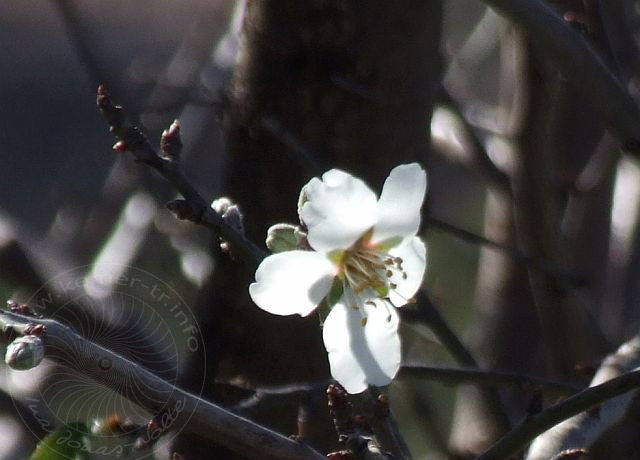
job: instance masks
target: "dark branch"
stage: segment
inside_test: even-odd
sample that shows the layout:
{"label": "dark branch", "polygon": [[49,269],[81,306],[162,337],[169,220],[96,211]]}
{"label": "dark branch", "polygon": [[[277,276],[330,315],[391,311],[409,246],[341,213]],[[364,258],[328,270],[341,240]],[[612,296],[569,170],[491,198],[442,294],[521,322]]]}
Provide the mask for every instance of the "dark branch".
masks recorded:
{"label": "dark branch", "polygon": [[[458,364],[466,367],[479,368],[478,363],[460,339],[449,326],[429,297],[422,289],[417,295],[417,310],[414,310],[416,318],[428,326]],[[492,414],[502,431],[506,432],[509,428],[510,424],[498,392],[493,388],[486,386],[480,390],[492,411]],[[409,312],[405,306],[400,312],[403,318]]]}
{"label": "dark branch", "polygon": [[539,387],[546,391],[552,392],[559,395],[566,395],[576,393],[582,389],[571,384],[549,380],[542,378],[510,372],[493,370],[489,371],[476,368],[457,368],[404,363],[397,378],[415,377],[420,379],[435,380],[448,384],[469,384],[499,387],[510,385],[521,387]]}
{"label": "dark branch", "polygon": [[492,185],[496,186],[499,191],[511,195],[511,190],[510,179],[508,175],[497,167],[491,159],[475,130],[467,120],[464,115],[458,104],[445,88],[441,86],[438,98],[438,104],[448,109],[461,121],[461,125],[465,135],[471,143],[473,157],[475,164],[486,177]]}
{"label": "dark branch", "polygon": [[559,271],[559,270],[539,258],[533,257],[512,246],[495,241],[462,228],[425,214],[422,219],[428,227],[443,231],[455,237],[462,239],[471,243],[490,248],[503,252],[528,267],[533,268],[548,275],[560,278],[575,286],[582,286],[586,284],[586,280],[582,277],[578,275]]}
{"label": "dark branch", "polygon": [[113,104],[103,85],[98,87],[97,104],[111,131],[119,141],[116,145],[116,150],[128,150],[132,153],[136,160],[149,166],[162,175],[182,196],[191,209],[189,216],[191,221],[205,226],[215,231],[219,237],[228,242],[235,251],[242,256],[247,263],[255,268],[267,254],[250,241],[237,229],[225,222],[221,216],[210,208],[208,204],[182,173],[176,162],[161,157],[138,127],[131,125],[127,120],[123,108]]}
{"label": "dark branch", "polygon": [[501,14],[522,27],[528,32],[529,39],[542,50],[549,59],[560,71],[593,105],[603,116],[612,132],[616,134],[625,149],[636,155],[640,154],[640,110],[623,86],[598,54],[581,35],[568,26],[551,8],[539,0],[482,0],[488,5],[494,8]]}

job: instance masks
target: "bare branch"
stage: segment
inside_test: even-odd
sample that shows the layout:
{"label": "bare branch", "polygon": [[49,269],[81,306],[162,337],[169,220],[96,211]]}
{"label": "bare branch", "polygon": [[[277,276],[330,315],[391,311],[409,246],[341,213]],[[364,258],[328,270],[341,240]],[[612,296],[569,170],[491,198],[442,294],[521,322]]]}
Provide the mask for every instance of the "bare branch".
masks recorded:
{"label": "bare branch", "polygon": [[579,275],[563,271],[540,259],[529,255],[513,246],[495,241],[472,232],[423,213],[423,221],[431,228],[443,231],[453,236],[471,243],[490,248],[502,252],[518,261],[528,267],[533,268],[543,273],[562,279],[572,285],[581,286],[585,284],[586,280]]}
{"label": "bare branch", "polygon": [[476,368],[458,368],[426,365],[411,363],[404,363],[397,377],[400,379],[410,377],[431,380],[435,380],[449,384],[471,384],[497,387],[510,385],[521,386],[540,387],[544,390],[559,395],[570,395],[583,389],[571,384],[512,372],[489,370],[484,370]]}
{"label": "bare branch", "polygon": [[[90,377],[97,382],[109,388],[154,414],[174,410],[172,429],[184,428],[242,455],[264,459],[324,459],[325,457],[307,445],[292,440],[278,433],[232,413],[214,404],[169,383],[133,362],[111,351],[81,337],[70,329],[55,321],[0,310],[0,330],[5,334],[22,334],[36,326],[46,326],[46,333],[43,337],[46,344],[45,357]],[[123,380],[130,381],[132,385],[120,385]],[[109,369],[105,370],[104,363],[109,363]]]}
{"label": "bare branch", "polygon": [[624,148],[635,154],[640,154],[640,110],[619,81],[592,47],[586,42],[582,36],[572,29],[549,7],[539,0],[482,0],[488,5],[504,16],[523,27],[528,33],[529,39],[544,51],[546,57],[550,59],[566,78],[571,81],[604,117],[610,129],[620,140]]}
{"label": "bare branch", "polygon": [[113,148],[117,150],[129,150],[139,162],[146,164],[158,172],[181,193],[192,212],[188,214],[191,220],[212,229],[236,251],[252,266],[257,266],[266,254],[234,227],[230,225],[217,213],[211,209],[207,203],[180,170],[177,162],[162,158],[156,151],[138,127],[131,125],[127,120],[123,108],[113,104],[103,85],[98,87],[97,103],[100,110],[111,130],[119,141]]}
{"label": "bare branch", "polygon": [[[426,324],[432,331],[451,355],[455,361],[464,366],[478,368],[478,363],[452,329],[448,325],[427,294],[421,290],[417,295],[417,300],[418,306],[417,315],[418,319]],[[510,424],[498,392],[493,388],[485,387],[481,389],[482,394],[492,411],[492,415],[503,433],[509,429]],[[401,310],[401,314],[405,314],[406,307]]]}
{"label": "bare branch", "polygon": [[467,137],[472,148],[473,163],[497,190],[508,195],[511,195],[510,180],[510,176],[498,168],[491,159],[475,130],[467,120],[458,104],[447,90],[441,86],[438,98],[438,104],[450,110],[461,122],[462,134]]}
{"label": "bare branch", "polygon": [[[587,448],[600,438],[605,431],[623,419],[633,399],[633,394],[625,394],[609,400],[598,408],[598,415],[583,413],[568,419],[537,437],[533,442],[527,456],[527,460],[534,460],[552,457],[572,448]],[[640,367],[640,333],[619,348],[615,353],[606,358],[595,375],[590,386],[594,386],[604,382]]]}
{"label": "bare branch", "polygon": [[552,406],[537,414],[530,417],[502,438],[488,450],[475,460],[500,460],[509,458],[525,448],[535,437],[567,419],[607,401],[640,387],[640,370],[636,370],[612,379],[604,383],[586,389]]}

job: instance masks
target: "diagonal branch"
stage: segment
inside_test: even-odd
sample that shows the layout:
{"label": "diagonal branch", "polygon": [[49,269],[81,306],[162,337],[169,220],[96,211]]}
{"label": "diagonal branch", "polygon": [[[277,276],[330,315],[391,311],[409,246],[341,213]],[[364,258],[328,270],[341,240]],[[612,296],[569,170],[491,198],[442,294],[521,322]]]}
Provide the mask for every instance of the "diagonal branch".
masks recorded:
{"label": "diagonal branch", "polygon": [[468,140],[471,147],[473,158],[473,164],[489,181],[491,185],[495,186],[497,190],[507,195],[511,195],[510,176],[497,167],[491,159],[485,147],[472,126],[470,125],[460,107],[445,87],[441,87],[438,96],[438,105],[449,110],[461,121],[461,126],[463,134]]}
{"label": "diagonal branch", "polygon": [[510,458],[519,451],[524,449],[535,437],[565,420],[611,399],[624,394],[640,387],[640,370],[633,371],[612,379],[602,384],[590,387],[562,401],[527,419],[502,438],[488,450],[475,460],[501,460]]}
{"label": "diagonal branch", "polygon": [[[172,429],[181,428],[192,431],[241,455],[264,459],[324,459],[325,457],[309,446],[292,440],[278,433],[232,413],[214,404],[171,384],[126,358],[81,337],[70,329],[53,320],[38,318],[0,310],[0,329],[6,336],[24,333],[35,328],[27,325],[41,325],[46,327],[46,333],[43,337],[46,343],[45,357],[87,376],[154,414],[168,414]],[[123,381],[132,382],[128,385],[121,385]]]}
{"label": "diagonal branch", "polygon": [[[597,416],[587,412],[578,415],[568,419],[537,437],[532,443],[526,458],[530,460],[552,457],[572,448],[589,448],[611,427],[621,422],[629,410],[634,398],[632,394],[626,394],[609,400],[598,408]],[[640,366],[640,333],[618,348],[616,352],[608,356],[600,366],[591,383],[594,386],[636,369]]]}
{"label": "diagonal branch", "polygon": [[[418,307],[416,316],[418,320],[425,323],[432,331],[458,364],[468,367],[479,368],[478,364],[473,356],[453,330],[449,326],[429,297],[424,290],[420,290],[417,295],[417,299]],[[492,411],[492,415],[495,419],[502,432],[506,432],[510,426],[509,420],[499,394],[495,389],[486,386],[480,390],[482,394]]]}
{"label": "diagonal branch", "polygon": [[170,183],[183,197],[189,209],[185,214],[185,218],[214,230],[218,236],[228,242],[234,250],[238,252],[248,264],[255,268],[266,255],[263,251],[245,237],[242,232],[227,223],[219,214],[212,210],[204,199],[183,174],[176,161],[160,157],[141,130],[129,122],[122,107],[113,104],[103,85],[99,85],[97,96],[97,104],[111,131],[119,141],[116,145],[118,150],[125,149],[130,151],[136,160],[154,169]]}
{"label": "diagonal branch", "polygon": [[460,385],[468,384],[498,387],[510,385],[520,387],[539,387],[544,391],[559,395],[567,395],[575,393],[582,389],[568,383],[550,380],[538,377],[511,372],[494,370],[485,370],[473,367],[467,367],[459,368],[427,365],[412,363],[403,363],[397,378],[401,379],[409,377],[414,377],[420,379],[433,380],[448,384]]}
{"label": "diagonal branch", "polygon": [[548,263],[541,259],[529,255],[516,247],[487,238],[460,227],[443,221],[426,213],[423,213],[423,221],[427,224],[429,228],[445,232],[452,236],[472,243],[499,251],[509,256],[528,267],[533,268],[543,273],[560,278],[572,285],[577,286],[581,286],[585,284],[586,280],[577,274],[561,270]]}
{"label": "diagonal branch", "polygon": [[489,6],[526,30],[531,41],[537,45],[561,72],[593,105],[600,113],[613,133],[618,137],[624,148],[637,155],[640,154],[640,110],[620,82],[593,48],[586,42],[582,36],[572,29],[549,7],[539,0],[482,0]]}

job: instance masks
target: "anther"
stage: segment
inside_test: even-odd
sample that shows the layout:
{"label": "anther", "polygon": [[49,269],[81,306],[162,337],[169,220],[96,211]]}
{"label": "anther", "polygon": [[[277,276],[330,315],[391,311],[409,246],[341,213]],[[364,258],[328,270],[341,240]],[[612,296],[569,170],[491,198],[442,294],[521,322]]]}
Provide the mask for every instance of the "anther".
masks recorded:
{"label": "anther", "polygon": [[391,278],[393,274],[394,273],[390,270],[387,270],[386,272],[386,276],[389,278]]}

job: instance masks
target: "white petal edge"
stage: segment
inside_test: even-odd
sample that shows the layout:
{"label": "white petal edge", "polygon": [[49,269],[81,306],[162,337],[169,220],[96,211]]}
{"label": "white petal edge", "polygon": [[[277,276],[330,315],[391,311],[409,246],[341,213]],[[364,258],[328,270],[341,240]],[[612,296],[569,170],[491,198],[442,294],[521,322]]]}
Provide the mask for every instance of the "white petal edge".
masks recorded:
{"label": "white petal edge", "polygon": [[328,252],[338,249],[346,249],[353,245],[358,239],[377,222],[377,198],[374,192],[361,180],[341,170],[333,169],[324,174],[321,179],[313,178],[303,189],[306,199],[300,211],[300,217],[302,221],[308,228],[308,242],[318,252]]}
{"label": "white petal edge", "polygon": [[378,218],[373,233],[372,242],[376,243],[390,239],[400,237],[404,239],[415,236],[419,228],[421,217],[421,209],[424,199],[427,183],[426,173],[418,163],[412,163],[397,166],[390,173],[384,184],[378,204]]}
{"label": "white petal edge", "polygon": [[381,386],[388,385],[397,373],[401,362],[401,349],[398,331],[399,321],[398,314],[392,306],[385,306],[379,301],[376,306],[364,305],[364,312],[367,317],[366,325],[362,326],[362,312],[353,309],[341,303],[335,305],[325,320],[323,328],[323,337],[329,360],[332,376],[352,395],[366,390],[368,385]]}
{"label": "white petal edge", "polygon": [[256,272],[256,282],[249,285],[249,292],[252,299],[260,308],[270,313],[278,315],[287,315],[298,314],[302,316],[306,316],[313,311],[320,302],[328,293],[335,276],[336,268],[325,255],[311,251],[305,251],[293,250],[270,255],[262,261]]}
{"label": "white petal edge", "polygon": [[390,300],[397,308],[406,305],[408,300],[411,299],[422,285],[426,266],[426,247],[423,241],[418,237],[414,237],[404,244],[390,249],[389,254],[394,257],[399,257],[403,260],[402,267],[407,276],[404,280],[400,273],[395,273],[390,281],[398,286],[394,289],[390,290],[389,295]]}

